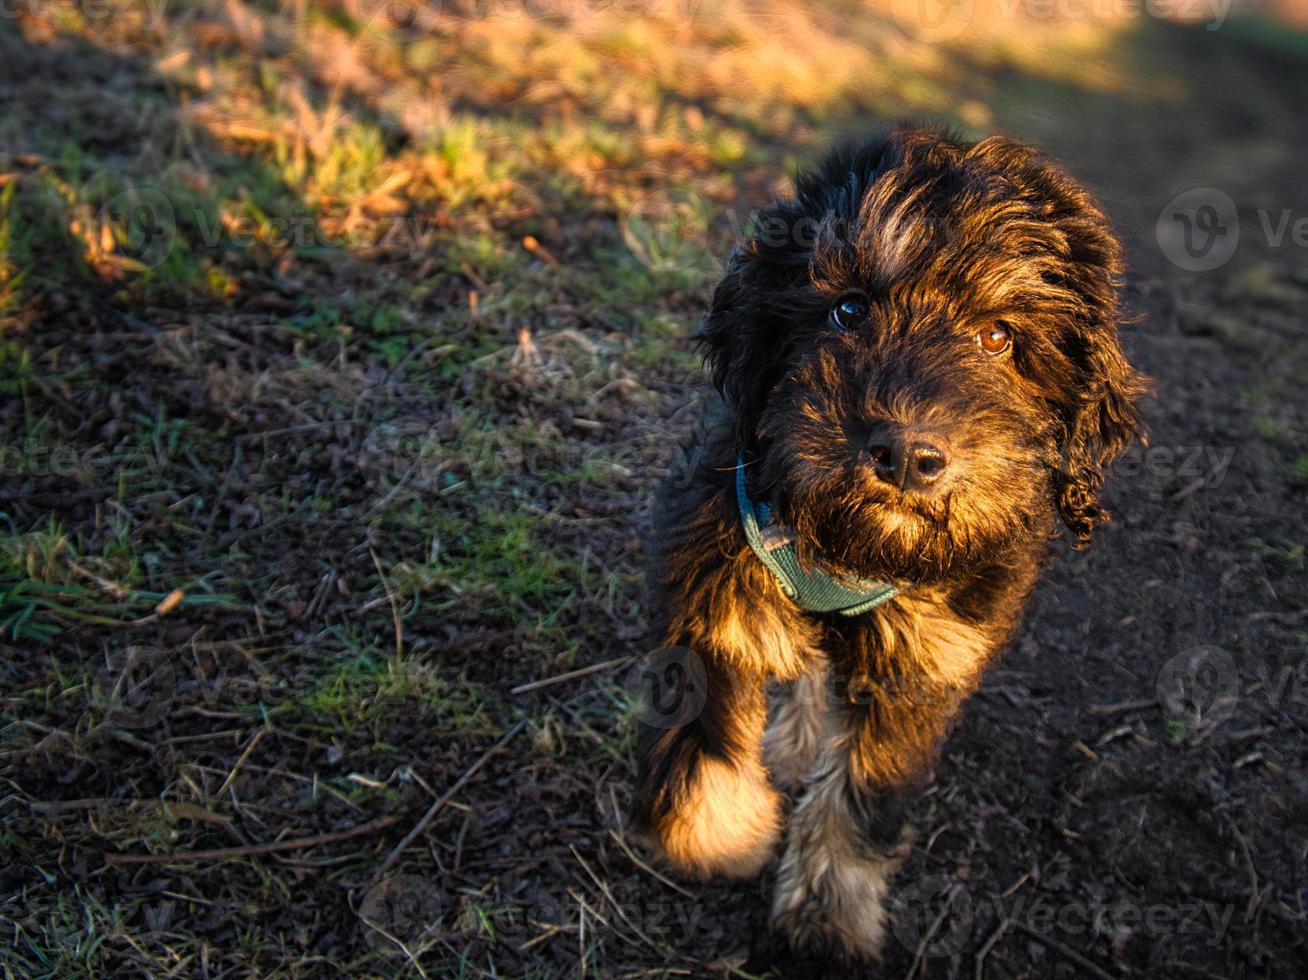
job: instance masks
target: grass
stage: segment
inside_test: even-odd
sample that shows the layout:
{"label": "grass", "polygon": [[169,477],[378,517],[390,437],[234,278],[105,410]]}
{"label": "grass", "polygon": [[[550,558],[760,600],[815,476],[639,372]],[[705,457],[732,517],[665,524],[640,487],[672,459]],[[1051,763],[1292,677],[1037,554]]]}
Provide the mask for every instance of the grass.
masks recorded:
{"label": "grass", "polygon": [[[1071,98],[1128,111],[1119,87],[1165,103],[1177,80],[1145,70],[1122,25],[1033,26],[1017,40],[984,31],[961,48],[933,47],[896,25],[889,4],[760,5],[729,0],[649,6],[570,5],[557,17],[471,15],[450,5],[420,37],[395,39],[355,3],[203,2],[94,17],[67,5],[0,21],[10,103],[0,124],[0,428],[0,638],[9,685],[3,699],[0,965],[12,976],[391,973],[415,964],[374,949],[355,915],[372,871],[400,838],[351,840],[273,857],[105,869],[104,856],[235,847],[337,832],[389,813],[412,822],[520,718],[530,722],[512,766],[499,759],[441,813],[395,868],[439,883],[440,936],[414,957],[429,975],[603,975],[618,969],[710,972],[710,963],[584,913],[566,885],[597,910],[639,894],[631,881],[616,899],[568,878],[549,826],[581,827],[607,848],[632,754],[624,693],[612,677],[515,697],[512,686],[641,649],[641,517],[657,475],[675,468],[698,362],[689,340],[731,244],[787,171],[835,138],[896,117],[931,117],[973,132],[1004,124],[1014,102],[1061,111]],[[133,650],[168,664],[167,711],[130,717],[111,697]],[[1248,396],[1269,434],[1294,432],[1269,389]],[[541,909],[544,889],[560,917],[500,929],[506,910]],[[1255,543],[1301,566],[1302,546]],[[503,801],[521,791],[534,809],[514,815]]]}
{"label": "grass", "polygon": [[[168,600],[171,592],[136,588],[144,576],[131,539],[121,536],[106,539],[100,553],[88,554],[53,521],[45,528],[28,533],[0,537],[0,638],[47,643],[67,629],[83,626],[117,627],[152,618],[150,614]],[[232,597],[209,591],[213,582],[201,580],[190,587],[197,590],[182,595],[170,607],[201,608],[234,604]]]}
{"label": "grass", "polygon": [[106,908],[93,894],[82,888],[77,888],[53,903],[41,918],[33,917],[15,925],[9,968],[34,978],[94,976],[109,937],[123,935],[122,912],[116,908]]}
{"label": "grass", "polygon": [[431,664],[396,658],[363,654],[336,666],[318,680],[317,686],[286,706],[287,713],[303,715],[302,728],[318,725],[325,734],[340,730],[351,734],[361,728],[377,734],[379,726],[398,713],[415,712],[437,735],[494,734],[494,718],[508,714],[506,706],[493,693],[472,681],[443,678]]}

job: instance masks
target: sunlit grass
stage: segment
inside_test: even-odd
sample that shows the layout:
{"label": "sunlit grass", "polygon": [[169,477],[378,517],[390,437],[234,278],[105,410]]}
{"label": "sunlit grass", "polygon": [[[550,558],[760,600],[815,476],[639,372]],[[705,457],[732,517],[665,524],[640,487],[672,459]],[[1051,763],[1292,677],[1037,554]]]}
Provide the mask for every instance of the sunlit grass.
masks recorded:
{"label": "sunlit grass", "polygon": [[[590,211],[620,216],[650,188],[692,184],[701,193],[717,171],[749,168],[761,140],[807,141],[813,129],[932,113],[977,128],[993,123],[979,97],[989,80],[900,22],[893,5],[762,6],[737,0],[666,1],[634,15],[600,6],[577,6],[557,22],[530,17],[514,5],[495,5],[487,17],[444,11],[429,32],[396,38],[343,4],[200,4],[185,12],[164,9],[154,24],[135,17],[102,19],[62,8],[52,29],[99,50],[134,49],[164,78],[187,92],[185,108],[150,125],[172,145],[147,144],[135,156],[64,144],[59,167],[9,183],[0,202],[0,311],[32,287],[27,256],[47,257],[61,240],[70,262],[146,297],[185,294],[211,303],[242,301],[247,270],[275,262],[288,246],[304,260],[380,246],[438,219],[442,234],[408,250],[432,258],[448,276],[470,273],[511,293],[504,278],[523,257],[504,240],[505,226],[583,202]],[[1110,81],[1139,95],[1143,81],[1126,74],[1108,46],[1135,22],[1112,17],[1011,21],[980,2],[958,43],[981,68],[1019,69],[1041,79],[1100,87]],[[122,216],[100,210],[114,194],[145,186],[164,194],[175,211],[176,241],[156,264],[135,260]],[[14,222],[23,197],[46,201],[40,222]],[[122,94],[146,113],[153,94],[126,81]],[[377,351],[394,365],[394,344]]]}
{"label": "sunlit grass", "polygon": [[[630,767],[634,726],[620,679],[603,673],[525,697],[507,693],[519,683],[639,651],[643,505],[656,478],[680,465],[674,437],[690,424],[701,366],[689,339],[748,217],[826,144],[904,118],[940,119],[971,134],[1007,126],[1014,102],[1058,124],[1072,100],[1115,110],[1184,95],[1180,82],[1142,62],[1136,23],[989,21],[982,2],[972,30],[941,44],[896,21],[890,1],[762,4],[751,0],[663,0],[649,5],[561,3],[553,16],[529,17],[526,4],[444,5],[418,37],[388,35],[355,1],[204,0],[186,5],[131,5],[106,18],[75,4],[42,5],[0,22],[0,52],[22,66],[0,133],[18,152],[0,168],[0,393],[10,407],[0,439],[16,505],[0,516],[0,641],[28,657],[17,709],[70,754],[128,768],[130,785],[58,783],[74,767],[61,762],[28,793],[189,793],[257,840],[312,832],[325,804],[344,805],[331,829],[411,805],[403,767],[437,773],[525,715],[542,785],[589,799],[591,768],[622,779]],[[242,917],[218,945],[190,911],[175,913],[176,935],[83,890],[33,892],[0,965],[33,976],[233,969],[292,975],[317,954],[282,914],[317,874],[293,859],[187,869]],[[115,733],[97,686],[101,669],[129,647],[140,628],[176,663],[181,711],[147,728]],[[71,812],[20,843],[30,852],[105,844]],[[114,832],[132,847],[188,847],[187,835],[155,812]],[[1297,430],[1272,389],[1247,394],[1251,428],[1287,442]],[[493,941],[503,896],[460,894],[467,932]],[[213,795],[257,731],[268,733],[241,773],[255,791]],[[382,845],[370,838],[326,875],[370,874]],[[1246,542],[1249,551],[1298,568],[1303,548],[1290,541]],[[165,223],[166,248],[142,250],[140,203]],[[169,743],[165,770],[154,770],[153,734]],[[324,924],[354,926],[348,910],[328,909]],[[186,593],[168,615],[156,612],[172,588]],[[50,464],[72,449],[78,463],[67,475]]]}

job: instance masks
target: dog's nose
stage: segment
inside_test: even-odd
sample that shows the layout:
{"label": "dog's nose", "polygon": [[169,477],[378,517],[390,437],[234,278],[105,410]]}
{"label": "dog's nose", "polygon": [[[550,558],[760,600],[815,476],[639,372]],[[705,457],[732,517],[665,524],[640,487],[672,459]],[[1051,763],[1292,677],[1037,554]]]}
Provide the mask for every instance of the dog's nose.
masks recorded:
{"label": "dog's nose", "polygon": [[881,435],[873,439],[869,449],[878,478],[905,491],[926,492],[942,477],[948,465],[948,456],[943,441],[920,434],[909,435],[899,433]]}

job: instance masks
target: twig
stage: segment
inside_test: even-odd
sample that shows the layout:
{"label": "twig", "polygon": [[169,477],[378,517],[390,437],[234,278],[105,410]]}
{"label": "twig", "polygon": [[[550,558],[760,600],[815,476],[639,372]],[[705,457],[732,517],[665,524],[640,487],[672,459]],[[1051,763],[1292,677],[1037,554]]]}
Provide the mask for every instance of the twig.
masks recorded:
{"label": "twig", "polygon": [[1090,714],[1100,716],[1109,715],[1147,709],[1158,705],[1157,699],[1152,698],[1133,701],[1128,701],[1110,704],[1096,705],[1089,706],[1088,710]]}
{"label": "twig", "polygon": [[1183,970],[1208,979],[1209,980],[1228,980],[1225,975],[1212,972],[1194,964],[1178,960],[1168,960],[1161,964],[1164,967],[1174,970]]}
{"label": "twig", "polygon": [[1098,980],[1114,980],[1114,977],[1096,964],[1078,952],[1040,932],[1019,919],[1015,918],[1011,920],[1013,927],[1027,935],[1039,943],[1058,953]]}
{"label": "twig", "polygon": [[370,555],[378,573],[391,609],[395,638],[395,650],[397,662],[402,659],[403,634],[399,607],[383,571],[375,550],[370,549]]}
{"label": "twig", "polygon": [[456,839],[455,852],[452,864],[452,873],[457,874],[460,869],[462,858],[463,848],[468,831],[476,817],[476,809],[469,808]]}
{"label": "twig", "polygon": [[106,305],[101,307],[104,312],[126,325],[157,338],[165,331],[137,317],[111,306]]}
{"label": "twig", "polygon": [[516,724],[494,745],[489,749],[439,798],[435,801],[424,815],[381,864],[373,876],[373,882],[379,880],[394,863],[400,855],[425,829],[431,821],[472,778],[497,751],[509,743],[527,723],[524,718]]}
{"label": "twig", "polygon": [[1074,748],[1088,759],[1095,762],[1101,761],[1100,756],[1087,746],[1079,739],[1073,740],[1072,747]]}
{"label": "twig", "polygon": [[[467,262],[460,263],[460,270],[464,276],[476,287],[476,291],[480,293],[486,293],[490,290],[486,283],[472,268]],[[476,303],[470,298],[470,307],[474,308],[471,312],[475,312],[475,307]]]}
{"label": "twig", "polygon": [[1253,919],[1253,914],[1260,897],[1260,887],[1259,880],[1248,843],[1236,824],[1233,818],[1227,814],[1225,819],[1240,846],[1250,878],[1251,897],[1245,913],[1245,921],[1250,923]]}
{"label": "twig", "polygon": [[939,913],[921,938],[916,949],[915,955],[909,970],[905,976],[905,980],[909,980],[916,975],[924,960],[926,949],[940,928],[951,908],[957,896],[963,889],[962,884],[955,884],[949,891],[944,904]]}
{"label": "twig", "polygon": [[1005,918],[998,926],[986,941],[976,955],[975,960],[975,980],[983,980],[984,972],[984,962],[994,947],[1011,925],[1011,919]]}
{"label": "twig", "polygon": [[554,267],[560,267],[561,263],[532,235],[525,235],[522,241],[522,244],[525,250],[535,255],[543,261]]}
{"label": "twig", "polygon": [[219,860],[228,858],[253,856],[290,850],[298,850],[341,841],[376,832],[397,823],[400,818],[394,815],[388,815],[346,830],[307,837],[285,839],[262,844],[177,853],[161,854],[105,854],[106,865],[128,865]]}
{"label": "twig", "polygon": [[1126,723],[1110,730],[1098,738],[1095,744],[1100,747],[1126,735],[1135,734],[1135,725],[1132,723]]}
{"label": "twig", "polygon": [[210,823],[230,829],[233,818],[214,813],[201,807],[179,801],[172,801],[156,799],[129,799],[92,798],[53,802],[28,801],[28,806],[38,813],[51,814],[88,810],[108,811],[116,806],[130,813],[140,809],[157,810],[169,816]]}
{"label": "twig", "polygon": [[360,915],[360,919],[368,928],[372,929],[397,946],[404,954],[417,971],[420,976],[426,980],[428,976],[415,956],[406,944],[376,923],[370,920],[365,916]]}
{"label": "twig", "polygon": [[580,909],[588,913],[595,919],[606,927],[615,936],[632,947],[640,949],[639,944],[620,930],[616,929],[611,921],[606,918],[601,912],[590,905],[577,890],[569,888],[566,893],[578,903]]}
{"label": "twig", "polygon": [[610,835],[619,845],[632,862],[663,884],[689,899],[694,900],[696,896],[686,889],[678,885],[660,873],[638,857],[621,837],[612,830],[609,830]]}
{"label": "twig", "polygon": [[632,929],[634,933],[650,947],[655,953],[662,953],[661,948],[640,929],[627,915],[625,911],[613,895],[607,884],[598,877],[582,857],[575,845],[570,845],[571,851],[586,873],[613,907],[620,919]]}
{"label": "twig", "polygon": [[633,655],[613,659],[553,676],[526,683],[511,689],[511,694],[516,695],[525,693],[572,680],[615,667],[624,666],[636,659]]}
{"label": "twig", "polygon": [[1031,878],[1032,872],[1028,870],[1021,875],[1008,889],[999,896],[1002,899],[1006,899],[1016,892]]}
{"label": "twig", "polygon": [[130,588],[105,579],[82,567],[75,562],[69,562],[70,568],[77,574],[93,582],[103,591],[115,600],[121,602],[132,592]]}
{"label": "twig", "polygon": [[524,953],[533,946],[552,937],[560,932],[570,931],[575,927],[552,924],[545,924],[545,931],[517,947],[519,954]]}
{"label": "twig", "polygon": [[263,737],[268,733],[269,729],[263,727],[253,735],[214,796],[220,799],[224,794]]}

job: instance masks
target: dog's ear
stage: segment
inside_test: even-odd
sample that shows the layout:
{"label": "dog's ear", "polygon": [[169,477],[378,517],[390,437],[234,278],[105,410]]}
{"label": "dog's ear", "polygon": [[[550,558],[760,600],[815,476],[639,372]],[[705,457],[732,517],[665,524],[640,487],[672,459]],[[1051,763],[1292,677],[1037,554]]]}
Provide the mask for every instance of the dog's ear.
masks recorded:
{"label": "dog's ear", "polygon": [[726,273],[714,290],[711,304],[697,337],[701,353],[710,371],[714,385],[732,407],[736,424],[736,438],[738,450],[749,443],[766,395],[767,364],[762,360],[763,350],[753,342],[756,334],[767,331],[768,323],[758,321],[759,312],[754,299],[763,280],[762,272],[763,258],[754,242],[747,242],[735,250],[730,259]]}
{"label": "dog's ear", "polygon": [[1095,527],[1108,520],[1109,514],[1098,502],[1106,468],[1144,433],[1138,403],[1148,388],[1145,378],[1131,367],[1123,353],[1119,335],[1120,309],[1119,295],[1122,266],[1121,247],[1102,212],[1086,192],[1059,173],[1072,210],[1064,220],[1069,270],[1067,283],[1077,291],[1082,308],[1074,329],[1066,335],[1065,350],[1074,372],[1072,402],[1067,406],[1061,464],[1054,476],[1060,516],[1076,538],[1075,547],[1081,549],[1089,545]]}
{"label": "dog's ear", "polygon": [[789,350],[786,297],[790,291],[807,280],[810,247],[792,230],[802,226],[802,214],[793,206],[778,203],[760,217],[776,234],[770,239],[762,232],[739,246],[729,259],[727,271],[715,289],[709,310],[697,336],[700,351],[711,372],[713,383],[732,407],[735,416],[737,447],[743,449],[750,445],[770,390],[779,379]]}
{"label": "dog's ear", "polygon": [[740,327],[741,308],[748,291],[748,281],[754,277],[750,274],[751,261],[739,247],[730,257],[726,273],[715,288],[710,306],[696,338],[702,356],[709,369],[714,386],[733,404],[737,401],[736,389],[738,382],[732,370],[732,336]]}
{"label": "dog's ear", "polygon": [[1122,250],[1104,213],[1086,190],[1036,150],[1010,140],[995,138],[978,143],[974,151],[993,154],[999,168],[1054,233],[1047,241],[1056,259],[1042,274],[1051,294],[1057,296],[1059,313],[1058,345],[1065,360],[1055,389],[1067,395],[1061,398],[1063,419],[1059,456],[1052,466],[1057,507],[1064,522],[1076,537],[1076,548],[1088,546],[1095,528],[1110,516],[1098,503],[1106,467],[1144,434],[1137,401],[1149,390],[1146,379],[1132,368],[1122,352],[1119,335]]}
{"label": "dog's ear", "polygon": [[1121,351],[1115,322],[1105,322],[1088,334],[1082,369],[1083,386],[1080,400],[1072,406],[1066,426],[1060,464],[1053,474],[1058,507],[1064,522],[1076,537],[1075,548],[1084,548],[1089,544],[1095,527],[1109,519],[1108,513],[1098,502],[1106,467],[1126,450],[1134,440],[1144,436],[1137,401],[1148,389],[1143,377],[1131,368]]}

